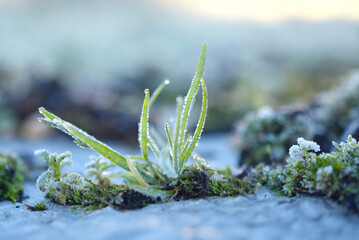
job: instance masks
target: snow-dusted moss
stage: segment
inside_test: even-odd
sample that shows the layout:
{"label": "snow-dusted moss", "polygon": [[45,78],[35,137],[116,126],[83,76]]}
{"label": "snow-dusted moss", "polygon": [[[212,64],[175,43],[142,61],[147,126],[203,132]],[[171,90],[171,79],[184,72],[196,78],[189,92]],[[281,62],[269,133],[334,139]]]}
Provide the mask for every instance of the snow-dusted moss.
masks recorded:
{"label": "snow-dusted moss", "polygon": [[47,210],[46,204],[44,200],[42,200],[42,201],[38,203],[33,206],[29,205],[24,202],[23,203],[27,208],[28,210],[33,211],[43,211]]}
{"label": "snow-dusted moss", "polygon": [[92,157],[87,167],[87,172],[89,177],[96,176],[95,183],[89,181],[85,181],[84,177],[78,173],[72,172],[65,175],[62,170],[64,166],[71,165],[71,152],[66,152],[61,154],[51,153],[46,150],[39,150],[34,153],[49,164],[48,170],[41,174],[37,180],[37,185],[39,190],[46,193],[46,196],[53,202],[65,205],[71,205],[77,207],[85,208],[85,210],[90,210],[102,208],[108,206],[112,206],[119,209],[127,209],[140,208],[154,202],[154,199],[130,189],[126,186],[122,185],[115,185],[110,182],[109,178],[112,174],[104,176],[105,172],[109,170],[112,166],[102,158],[98,158]]}
{"label": "snow-dusted moss", "polygon": [[39,190],[46,193],[49,198],[55,202],[60,203],[65,205],[69,196],[67,196],[67,192],[74,190],[79,190],[83,189],[84,185],[84,177],[77,173],[62,174],[62,169],[66,166],[71,165],[72,161],[70,159],[72,155],[70,152],[65,152],[61,154],[51,153],[46,150],[38,150],[34,153],[40,157],[49,164],[48,170],[41,174],[37,180],[37,185]]}
{"label": "snow-dusted moss", "polygon": [[280,163],[284,163],[287,154],[287,150],[296,140],[299,137],[311,138],[313,133],[312,123],[309,117],[304,114],[301,110],[289,109],[285,109],[283,108],[276,111],[269,107],[263,107],[257,111],[247,114],[236,126],[233,140],[240,151],[240,165],[245,164],[250,166],[254,166],[262,162],[267,164]]}
{"label": "snow-dusted moss", "polygon": [[176,187],[178,194],[176,195],[176,199],[188,199],[209,197],[218,196],[229,196],[244,195],[254,193],[255,189],[255,185],[248,183],[247,181],[236,178],[231,174],[227,174],[224,172],[218,171],[210,168],[208,164],[201,162],[197,162],[185,168],[183,174],[182,174]]}
{"label": "snow-dusted moss", "polygon": [[0,153],[0,200],[10,200],[14,202],[22,200],[23,194],[23,183],[25,171],[25,165],[22,159],[15,154],[7,153]]}
{"label": "snow-dusted moss", "polygon": [[338,151],[327,153],[317,154],[321,148],[315,143],[311,141],[307,141],[302,138],[298,139],[298,144],[291,147],[287,163],[284,167],[279,166],[273,169],[261,166],[257,167],[257,179],[263,184],[288,196],[293,196],[299,193],[307,193],[315,195],[324,196],[335,200],[354,210],[359,211],[359,143],[353,138],[350,135],[346,141],[339,144],[332,142],[337,147]]}

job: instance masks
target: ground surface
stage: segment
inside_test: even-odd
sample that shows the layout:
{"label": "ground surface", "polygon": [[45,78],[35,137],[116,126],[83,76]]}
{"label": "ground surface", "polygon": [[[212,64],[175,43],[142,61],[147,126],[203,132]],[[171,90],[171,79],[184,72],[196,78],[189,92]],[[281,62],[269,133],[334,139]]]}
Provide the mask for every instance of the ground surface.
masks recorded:
{"label": "ground surface", "polygon": [[[242,197],[207,199],[172,202],[148,206],[143,209],[131,211],[118,211],[108,208],[84,214],[80,209],[75,211],[63,206],[48,204],[48,210],[43,212],[30,212],[21,204],[14,205],[9,202],[0,202],[0,239],[7,239],[141,239],[276,239],[355,239],[359,234],[359,217],[330,201],[311,197],[303,196],[290,199],[285,197],[275,197],[267,189],[260,189],[257,195],[251,195]],[[8,150],[17,151],[24,155],[31,155],[34,149],[45,147],[52,151],[59,152],[66,150],[73,151],[75,163],[73,169],[81,172],[90,152],[77,148],[67,139],[59,139],[43,142],[26,142],[2,139],[0,143],[0,150]],[[208,159],[212,166],[235,165],[236,153],[230,150],[226,136],[204,136],[198,152]],[[26,194],[30,197],[25,201],[30,204],[42,200],[43,196],[36,188],[34,182],[26,183]],[[135,151],[119,146],[119,151]],[[115,147],[117,143],[109,143]]]}

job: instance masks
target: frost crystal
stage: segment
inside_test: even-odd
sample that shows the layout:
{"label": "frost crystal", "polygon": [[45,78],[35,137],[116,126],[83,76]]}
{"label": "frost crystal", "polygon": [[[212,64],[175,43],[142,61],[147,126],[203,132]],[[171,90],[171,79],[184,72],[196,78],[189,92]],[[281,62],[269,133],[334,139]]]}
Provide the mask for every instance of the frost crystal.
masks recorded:
{"label": "frost crystal", "polygon": [[51,182],[54,181],[54,171],[50,169],[44,172],[38,177],[37,182],[37,186],[39,190],[43,192],[47,191],[48,188]]}
{"label": "frost crystal", "polygon": [[328,186],[330,183],[331,176],[333,173],[333,168],[330,164],[329,166],[323,167],[318,169],[316,176],[317,186],[316,185],[317,190],[326,190]]}
{"label": "frost crystal", "polygon": [[320,146],[316,143],[312,141],[306,140],[302,138],[298,138],[297,143],[298,141],[298,145],[302,148],[307,150],[308,151],[313,150],[315,152],[319,152],[320,150]]}
{"label": "frost crystal", "polygon": [[302,151],[300,147],[297,145],[293,145],[289,150],[289,154],[292,159],[302,159],[303,157]]}
{"label": "frost crystal", "polygon": [[83,187],[84,183],[84,179],[80,174],[76,173],[69,173],[69,174],[64,177],[63,176],[62,182],[68,185],[73,189],[79,189]]}

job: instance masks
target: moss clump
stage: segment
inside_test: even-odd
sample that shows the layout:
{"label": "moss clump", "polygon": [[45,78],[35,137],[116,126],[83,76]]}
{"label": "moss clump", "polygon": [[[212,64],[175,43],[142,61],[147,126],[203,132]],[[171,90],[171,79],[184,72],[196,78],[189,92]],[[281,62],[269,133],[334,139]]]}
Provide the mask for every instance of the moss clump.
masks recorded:
{"label": "moss clump", "polygon": [[84,208],[85,211],[103,208],[104,207],[110,206],[118,210],[135,209],[141,208],[156,202],[153,198],[144,195],[123,185],[115,185],[104,187],[100,187],[96,185],[89,185],[82,189],[78,190],[68,189],[63,188],[62,192],[66,197],[66,205],[74,205],[74,208]]}
{"label": "moss clump", "polygon": [[275,111],[268,107],[263,107],[256,112],[250,113],[243,118],[236,126],[235,131],[234,141],[240,151],[240,165],[254,166],[263,162],[267,164],[285,163],[287,149],[294,143],[298,137],[312,138],[312,127],[310,119],[304,114],[302,110],[296,109],[279,109]]}
{"label": "moss clump", "polygon": [[42,201],[38,203],[33,206],[29,205],[24,202],[23,204],[27,207],[28,210],[33,211],[43,211],[47,210],[46,204],[44,200],[42,200]]}
{"label": "moss clump", "polygon": [[106,170],[110,169],[112,165],[105,162],[103,158],[99,157],[98,158],[92,157],[90,162],[87,165],[87,172],[89,177],[95,176],[95,184],[89,181],[86,181],[84,177],[79,174],[74,172],[66,174],[62,172],[64,166],[71,165],[72,161],[69,159],[72,153],[66,152],[61,154],[51,153],[45,150],[40,150],[35,152],[49,164],[49,169],[39,176],[37,183],[39,190],[45,192],[47,197],[53,202],[65,205],[71,205],[77,208],[84,208],[87,210],[99,209],[107,206],[111,206],[118,209],[131,209],[140,208],[155,202],[153,199],[142,194],[123,185],[117,185],[111,184],[109,178],[113,175],[104,175]]}
{"label": "moss clump", "polygon": [[[126,185],[117,185],[110,182],[110,177],[117,176],[109,171],[113,166],[107,163],[103,157],[91,157],[90,163],[86,164],[87,170],[87,176],[94,178],[93,182],[89,180],[85,180],[80,174],[76,173],[62,174],[62,166],[68,165],[72,162],[68,159],[72,154],[68,152],[60,154],[50,153],[45,150],[40,150],[35,153],[49,163],[49,169],[38,177],[38,187],[41,191],[45,192],[47,197],[53,202],[65,205],[69,205],[75,208],[84,208],[84,211],[98,209],[108,206],[121,210],[142,208],[149,204],[155,203],[161,201],[161,199],[147,196],[140,192],[130,188]],[[227,196],[244,195],[250,193],[254,193],[255,189],[253,185],[244,180],[240,180],[232,176],[228,170],[222,172],[212,169],[205,163],[196,161],[196,163],[185,168],[176,185],[169,185],[164,188],[174,193],[170,199],[188,199],[218,196]]]}
{"label": "moss clump", "polygon": [[301,193],[307,193],[313,195],[322,196],[333,199],[355,211],[359,211],[359,143],[349,135],[347,142],[338,144],[334,142],[332,143],[337,147],[338,151],[330,153],[317,154],[320,150],[320,146],[311,141],[307,141],[302,138],[298,139],[298,144],[291,147],[289,151],[289,159],[284,167],[279,166],[273,169],[261,166],[257,167],[257,177],[258,181],[272,189],[279,191],[284,195],[291,197]]}
{"label": "moss clump", "polygon": [[[327,92],[321,94],[317,97],[313,113],[314,116],[318,125],[317,128],[321,130],[326,139],[344,140],[349,134],[357,138],[359,137],[359,125],[358,121],[359,115],[359,73],[357,72],[349,76],[347,81],[346,81],[340,86]],[[323,142],[329,145],[328,150],[330,146],[330,142]]]}
{"label": "moss clump", "polygon": [[67,196],[65,193],[71,190],[74,191],[82,189],[84,185],[85,180],[80,174],[76,173],[63,174],[62,171],[63,167],[72,164],[72,162],[69,158],[73,155],[69,152],[65,152],[61,154],[51,153],[46,150],[39,150],[34,153],[50,164],[48,170],[41,174],[37,180],[37,185],[39,190],[45,192],[48,197],[54,201],[65,205],[67,202]]}
{"label": "moss clump", "polygon": [[17,155],[8,153],[0,153],[0,200],[10,200],[14,202],[22,200],[24,188],[23,187],[23,183],[25,171],[25,165],[22,159],[20,159]]}
{"label": "moss clump", "polygon": [[177,192],[176,199],[188,199],[209,197],[216,196],[230,196],[243,195],[253,193],[255,189],[253,185],[244,180],[241,180],[229,175],[224,175],[220,172],[210,168],[207,164],[197,162],[185,168],[182,174],[176,187]]}

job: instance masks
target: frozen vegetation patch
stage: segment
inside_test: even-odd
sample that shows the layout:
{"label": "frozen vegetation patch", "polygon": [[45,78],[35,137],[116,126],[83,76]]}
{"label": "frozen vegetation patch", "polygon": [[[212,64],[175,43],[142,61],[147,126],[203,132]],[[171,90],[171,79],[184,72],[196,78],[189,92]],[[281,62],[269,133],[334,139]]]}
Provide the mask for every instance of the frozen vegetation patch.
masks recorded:
{"label": "frozen vegetation patch", "polygon": [[[86,177],[74,172],[64,173],[63,168],[71,165],[72,154],[68,152],[58,154],[43,150],[39,150],[34,153],[48,163],[49,169],[39,176],[37,183],[39,189],[53,202],[87,210],[99,209],[108,206],[121,210],[141,208],[149,204],[175,200],[243,195],[256,193],[257,187],[263,185],[277,191],[282,195],[292,197],[302,193],[330,198],[358,212],[359,207],[359,190],[358,186],[359,174],[359,143],[350,135],[346,142],[332,143],[338,150],[330,153],[321,152],[321,147],[316,142],[304,139],[313,137],[313,130],[317,120],[311,118],[307,110],[282,108],[277,110],[265,108],[250,114],[237,126],[237,140],[242,153],[243,172],[236,177],[229,168],[221,170],[212,169],[205,160],[195,152],[203,130],[207,114],[208,102],[208,95],[205,81],[203,77],[207,44],[204,42],[196,73],[185,97],[177,97],[174,121],[169,120],[161,131],[155,130],[149,123],[150,109],[159,95],[169,83],[167,79],[152,93],[146,88],[138,129],[138,139],[141,155],[125,155],[113,149],[77,127],[43,108],[38,109],[44,117],[40,121],[71,136],[79,147],[91,149],[99,155],[91,157],[86,167]],[[201,107],[197,124],[193,132],[188,129],[189,117],[199,91],[202,96]],[[33,206],[25,205],[31,210],[38,211],[47,208],[43,203]],[[116,184],[111,181],[115,177],[122,179],[125,184]],[[7,198],[15,201],[17,197],[12,196]],[[192,164],[188,164],[190,159],[194,160]]]}
{"label": "frozen vegetation patch", "polygon": [[337,139],[343,142],[347,136],[351,134],[352,136],[359,137],[359,93],[359,71],[356,71],[348,77],[348,79],[339,87],[327,92],[320,94],[317,98],[315,103],[314,114],[320,130],[324,132],[328,139]]}
{"label": "frozen vegetation patch", "polygon": [[267,164],[276,164],[285,162],[288,148],[294,143],[298,137],[312,138],[313,134],[313,129],[311,119],[307,116],[299,109],[286,109],[284,108],[276,110],[269,107],[263,107],[257,111],[247,114],[236,126],[234,136],[234,141],[240,152],[240,163],[241,165],[245,164],[249,166],[254,166],[263,162]]}
{"label": "frozen vegetation patch", "polygon": [[302,138],[298,138],[298,144],[291,147],[289,151],[289,157],[286,164],[271,168],[262,164],[257,166],[255,171],[256,181],[274,190],[278,191],[282,194],[291,197],[303,193],[330,198],[338,202],[355,211],[359,211],[359,142],[349,135],[346,142],[337,143],[333,142],[333,144],[338,150],[330,153],[325,153],[317,154],[320,150],[319,145],[314,142],[305,140]]}
{"label": "frozen vegetation patch", "polygon": [[[146,88],[138,130],[138,140],[141,152],[139,156],[123,155],[72,124],[65,121],[43,108],[38,109],[44,117],[40,121],[50,126],[58,129],[73,137],[75,143],[81,147],[90,149],[98,153],[100,157],[94,158],[86,165],[88,177],[94,177],[93,182],[87,180],[77,173],[61,174],[62,168],[70,163],[67,159],[72,155],[68,151],[59,155],[52,154],[45,150],[36,151],[36,154],[45,160],[49,165],[49,169],[38,178],[38,186],[40,190],[45,192],[52,201],[63,204],[77,205],[88,209],[99,208],[106,206],[112,206],[119,209],[139,208],[151,203],[176,199],[216,196],[229,196],[252,193],[255,187],[243,180],[239,180],[232,176],[226,176],[210,168],[200,156],[194,152],[202,133],[207,115],[208,101],[207,89],[203,76],[207,43],[204,42],[197,70],[186,96],[177,98],[175,117],[173,122],[167,122],[164,127],[164,138],[149,125],[149,118],[150,108],[169,81],[165,80],[152,94]],[[202,95],[202,104],[199,118],[195,129],[192,134],[188,128],[189,117],[197,95],[201,89]],[[126,185],[117,185],[110,182],[110,177],[118,177],[125,181]],[[115,173],[107,173],[115,166],[119,167],[121,171]],[[188,167],[187,163],[191,157],[196,161]],[[111,164],[107,163],[105,159],[111,160]]]}
{"label": "frozen vegetation patch", "polygon": [[25,169],[23,160],[15,154],[7,153],[0,153],[0,200],[10,200],[14,202],[19,201],[23,198],[23,190],[24,192],[23,184]]}
{"label": "frozen vegetation patch", "polygon": [[329,152],[333,150],[332,140],[337,141],[345,141],[348,135],[352,135],[355,139],[359,137],[359,94],[359,73],[354,71],[342,85],[337,88],[327,92],[319,94],[317,96],[311,105],[298,108],[298,106],[287,106],[274,110],[269,107],[263,107],[257,111],[249,113],[236,124],[234,131],[233,141],[240,153],[240,165],[247,164],[245,165],[254,166],[259,163],[272,164],[284,163],[286,158],[286,153],[289,147],[295,143],[297,138],[302,137],[306,139],[314,140],[319,143],[323,151]]}

